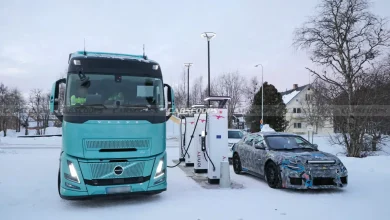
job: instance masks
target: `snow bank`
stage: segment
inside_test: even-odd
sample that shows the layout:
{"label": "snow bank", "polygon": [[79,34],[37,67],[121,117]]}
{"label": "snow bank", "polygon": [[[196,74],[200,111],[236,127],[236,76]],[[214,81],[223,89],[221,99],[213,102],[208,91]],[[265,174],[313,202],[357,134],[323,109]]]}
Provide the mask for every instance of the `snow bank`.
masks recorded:
{"label": "snow bank", "polygon": [[[52,127],[47,127],[45,133],[45,135],[55,135],[62,134],[62,128]],[[25,136],[25,129],[23,128],[22,127],[20,132],[16,132],[16,130],[13,130],[7,129],[7,137],[14,137],[21,136]],[[28,134],[28,136],[32,136],[36,135],[36,130],[34,129],[29,129]],[[0,133],[0,138],[4,136],[4,132],[2,130]]]}
{"label": "snow bank", "polygon": [[[271,189],[263,179],[247,175],[236,175],[231,166],[231,180],[244,185],[243,189],[228,190],[222,189],[218,190],[202,188],[178,168],[169,169],[168,184],[168,190],[159,195],[153,196],[137,196],[127,199],[109,199],[78,201],[68,201],[60,199],[57,192],[58,161],[60,150],[35,149],[35,150],[6,149],[0,152],[0,219],[53,219],[54,215],[56,220],[83,219],[121,219],[125,216],[129,216],[133,219],[158,219],[181,220],[185,215],[187,219],[200,219],[204,220],[213,219],[235,220],[240,219],[269,219],[276,220],[313,218],[317,220],[342,219],[364,220],[368,219],[383,220],[388,219],[390,215],[390,210],[388,206],[390,174],[390,157],[381,156],[361,159],[341,157],[349,172],[349,185],[345,188],[338,190],[299,191],[295,190]],[[167,148],[168,165],[173,165],[171,159],[177,159],[179,155],[178,144],[176,148]],[[33,172],[26,172],[26,165],[36,168]],[[194,211],[199,206],[203,207],[201,211]],[[173,147],[173,143],[166,144]]]}
{"label": "snow bank", "polygon": [[[345,157],[346,153],[346,149],[343,145],[333,144],[331,142],[331,137],[335,138],[336,134],[331,134],[333,135],[314,135],[313,139],[313,143],[318,145],[319,150],[330,153],[337,156]],[[376,152],[370,152],[370,156],[390,156],[390,139],[387,139],[383,141],[383,143],[377,149],[381,149]],[[310,140],[309,140],[307,135],[301,135],[302,137],[311,142],[311,138],[310,136]]]}
{"label": "snow bank", "polygon": [[261,132],[274,132],[276,131],[272,128],[271,128],[269,124],[264,124],[262,130],[261,128]]}
{"label": "snow bank", "polygon": [[290,99],[292,99],[300,92],[298,91],[294,91],[290,93],[282,96],[283,102],[286,104],[292,100]]}

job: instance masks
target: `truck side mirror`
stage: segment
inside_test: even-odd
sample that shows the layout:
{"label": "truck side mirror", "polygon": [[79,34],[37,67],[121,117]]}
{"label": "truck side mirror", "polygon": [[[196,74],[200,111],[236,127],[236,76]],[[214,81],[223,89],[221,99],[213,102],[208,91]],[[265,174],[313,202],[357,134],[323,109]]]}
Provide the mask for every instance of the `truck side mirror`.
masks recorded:
{"label": "truck side mirror", "polygon": [[316,150],[318,150],[318,145],[316,144],[312,144],[312,147]]}
{"label": "truck side mirror", "polygon": [[169,111],[169,115],[167,116],[166,120],[170,120],[169,119],[172,115],[174,111],[175,113],[175,108],[174,93],[173,89],[168,84],[164,84],[164,88],[167,87],[167,110]]}
{"label": "truck side mirror", "polygon": [[60,84],[64,83],[65,85],[67,79],[63,78],[59,80],[58,80],[54,83],[53,83],[51,92],[49,105],[50,113],[55,114],[60,121],[62,121],[62,116],[57,112],[55,112],[59,110],[59,90]]}

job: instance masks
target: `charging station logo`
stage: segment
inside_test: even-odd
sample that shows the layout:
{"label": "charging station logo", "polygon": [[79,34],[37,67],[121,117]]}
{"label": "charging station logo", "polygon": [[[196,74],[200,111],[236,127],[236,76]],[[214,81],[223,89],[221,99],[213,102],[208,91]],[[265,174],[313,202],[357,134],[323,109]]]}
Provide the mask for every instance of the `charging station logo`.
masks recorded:
{"label": "charging station logo", "polygon": [[225,161],[226,157],[224,156],[223,155],[222,161]]}
{"label": "charging station logo", "polygon": [[200,119],[201,123],[203,123],[207,120],[204,119]]}
{"label": "charging station logo", "polygon": [[194,124],[196,122],[190,122],[190,124]]}
{"label": "charging station logo", "polygon": [[212,115],[214,116],[219,120],[221,118],[226,118],[224,116],[218,115]]}

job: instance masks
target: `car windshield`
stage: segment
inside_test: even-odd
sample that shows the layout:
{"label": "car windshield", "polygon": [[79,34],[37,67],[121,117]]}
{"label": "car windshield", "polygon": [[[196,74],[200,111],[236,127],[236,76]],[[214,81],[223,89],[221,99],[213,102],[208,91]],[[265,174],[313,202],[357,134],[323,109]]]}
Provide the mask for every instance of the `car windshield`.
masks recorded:
{"label": "car windshield", "polygon": [[301,137],[295,136],[267,136],[269,137],[265,137],[265,139],[268,145],[271,149],[279,150],[300,149],[306,149],[304,148],[311,149],[315,150],[314,149],[310,143]]}
{"label": "car windshield", "polygon": [[69,74],[67,82],[66,106],[102,106],[107,108],[120,106],[135,107],[164,107],[163,87],[162,80],[158,78],[111,74],[85,74],[87,80],[83,81],[80,78],[78,74]]}
{"label": "car windshield", "polygon": [[241,139],[243,137],[243,133],[240,131],[228,131],[228,138],[231,139]]}

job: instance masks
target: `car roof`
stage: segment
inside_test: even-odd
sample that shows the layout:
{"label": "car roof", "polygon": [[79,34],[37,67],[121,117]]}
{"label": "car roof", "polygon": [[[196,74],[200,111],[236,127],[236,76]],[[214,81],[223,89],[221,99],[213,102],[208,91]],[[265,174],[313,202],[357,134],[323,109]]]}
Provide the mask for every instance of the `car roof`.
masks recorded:
{"label": "car roof", "polygon": [[260,135],[264,137],[271,136],[300,136],[298,135],[293,133],[279,132],[258,132],[254,133],[250,133],[246,135],[251,136],[253,135],[256,136]]}

